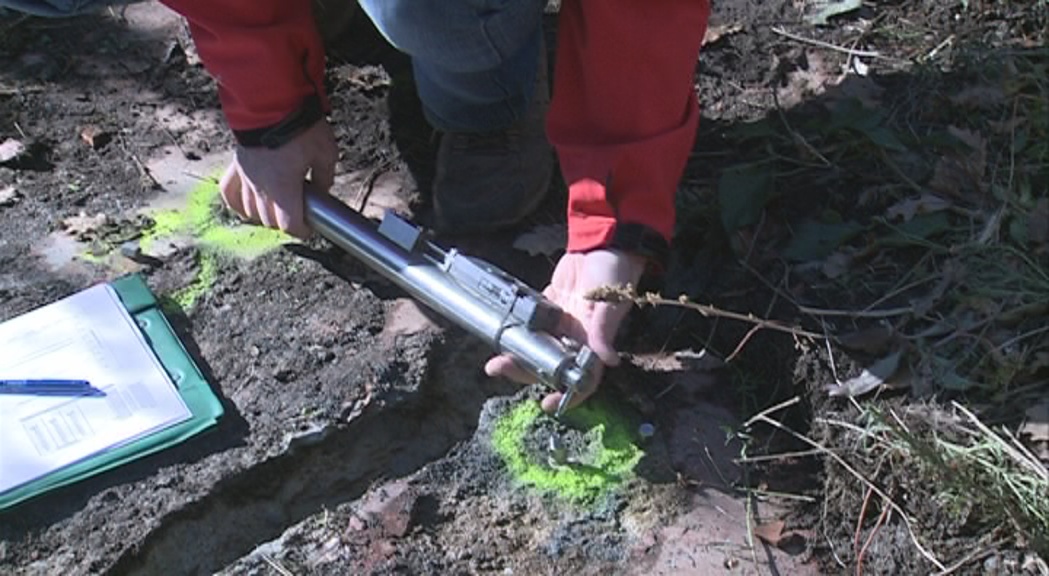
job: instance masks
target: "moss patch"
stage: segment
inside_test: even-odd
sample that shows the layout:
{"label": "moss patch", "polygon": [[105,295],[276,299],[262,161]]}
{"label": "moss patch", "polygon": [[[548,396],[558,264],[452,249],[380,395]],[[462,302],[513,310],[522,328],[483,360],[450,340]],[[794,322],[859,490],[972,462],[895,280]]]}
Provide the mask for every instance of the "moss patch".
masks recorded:
{"label": "moss patch", "polygon": [[573,409],[566,418],[575,430],[586,430],[586,435],[594,437],[593,449],[584,461],[553,467],[544,461],[537,461],[525,441],[529,432],[543,415],[539,405],[533,401],[526,401],[516,406],[496,422],[492,436],[494,451],[503,459],[513,479],[544,494],[551,494],[566,500],[582,504],[592,502],[599,496],[620,485],[630,477],[644,453],[634,444],[629,427],[620,419],[613,416],[612,412],[593,403]]}

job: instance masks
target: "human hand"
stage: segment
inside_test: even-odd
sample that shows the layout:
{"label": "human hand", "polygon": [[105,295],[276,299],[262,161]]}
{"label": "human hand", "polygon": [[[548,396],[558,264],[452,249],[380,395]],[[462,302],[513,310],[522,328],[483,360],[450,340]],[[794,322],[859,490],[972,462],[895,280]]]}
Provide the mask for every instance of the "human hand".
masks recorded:
{"label": "human hand", "polygon": [[333,184],[335,166],[338,154],[333,131],[326,121],[322,120],[276,149],[237,146],[234,158],[219,183],[222,198],[228,207],[249,222],[279,229],[299,238],[306,238],[311,234],[304,218],[303,183],[307,175],[319,191],[327,192]]}
{"label": "human hand", "polygon": [[[600,287],[630,284],[635,287],[645,268],[645,261],[643,257],[612,250],[601,249],[583,253],[567,253],[562,256],[555,268],[549,285],[543,291],[544,295],[563,309],[565,313],[555,336],[567,336],[588,346],[600,360],[596,369],[593,389],[579,391],[570,401],[569,408],[576,406],[595,392],[605,367],[619,365],[619,356],[614,347],[614,340],[620,325],[633,305],[629,302],[612,303],[589,300],[585,297],[589,292]],[[536,379],[519,366],[507,354],[492,357],[484,366],[488,376],[502,376],[524,384],[534,383]],[[546,396],[541,402],[542,410],[554,414],[562,395],[559,391]]]}

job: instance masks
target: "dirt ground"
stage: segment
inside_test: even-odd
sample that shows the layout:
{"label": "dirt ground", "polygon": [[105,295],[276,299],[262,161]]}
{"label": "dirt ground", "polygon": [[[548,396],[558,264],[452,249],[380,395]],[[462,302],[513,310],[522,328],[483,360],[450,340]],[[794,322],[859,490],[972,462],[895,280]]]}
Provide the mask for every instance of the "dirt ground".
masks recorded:
{"label": "dirt ground", "polygon": [[[876,425],[825,386],[860,374],[884,338],[826,339],[827,334],[864,333],[890,316],[818,314],[811,311],[915,306],[908,271],[925,266],[924,252],[883,242],[891,256],[865,258],[850,273],[877,281],[849,285],[830,272],[843,244],[874,232],[801,240],[816,214],[838,230],[894,204],[899,182],[925,181],[930,174],[894,155],[897,172],[867,163],[869,154],[898,151],[896,137],[866,121],[878,113],[919,131],[954,121],[938,105],[985,83],[963,64],[1034,49],[1045,74],[1046,7],[906,2],[870,3],[823,19],[837,2],[719,0],[695,74],[704,117],[681,189],[675,251],[667,275],[650,288],[675,299],[680,294],[715,307],[713,315],[671,305],[639,307],[622,335],[627,363],[610,373],[594,402],[603,425],[581,431],[639,456],[627,475],[592,475],[606,489],[581,503],[529,480],[500,449],[501,423],[540,393],[484,377],[485,346],[411,302],[403,293],[324,241],[249,240],[233,246],[210,246],[191,224],[182,236],[143,245],[165,210],[186,206],[226,162],[232,141],[222,124],[213,83],[203,70],[178,18],[152,2],[74,20],[51,21],[0,13],[0,142],[17,141],[19,153],[0,157],[0,319],[10,318],[102,280],[137,271],[170,303],[171,321],[225,405],[226,415],[216,428],[170,450],[0,512],[0,571],[9,574],[562,574],[1048,573],[1037,539],[1024,540],[968,507],[960,514],[907,458],[853,459],[870,439],[847,432]],[[331,51],[328,79],[341,155],[335,194],[370,216],[394,207],[426,223],[434,139],[412,91],[409,65],[359,16]],[[498,238],[438,240],[485,258],[540,288],[555,260],[564,194],[561,183],[534,219]],[[873,403],[916,429],[950,419],[949,399],[917,372],[909,393],[890,390]],[[1030,259],[1049,270],[1037,199],[1046,197],[1045,172],[1034,171],[1027,234]],[[1022,403],[1049,394],[1037,344],[1008,396]],[[1019,290],[1030,313],[1019,332],[1043,334],[1045,283]],[[551,475],[534,438],[521,444],[529,471]],[[857,115],[825,117],[847,100],[871,106]],[[774,191],[760,174],[738,170],[777,162]],[[219,214],[201,225],[243,229]],[[636,433],[641,422],[653,423],[656,434],[644,441]],[[937,233],[911,227],[908,232],[932,245]],[[552,11],[546,19],[552,51],[557,19]]]}

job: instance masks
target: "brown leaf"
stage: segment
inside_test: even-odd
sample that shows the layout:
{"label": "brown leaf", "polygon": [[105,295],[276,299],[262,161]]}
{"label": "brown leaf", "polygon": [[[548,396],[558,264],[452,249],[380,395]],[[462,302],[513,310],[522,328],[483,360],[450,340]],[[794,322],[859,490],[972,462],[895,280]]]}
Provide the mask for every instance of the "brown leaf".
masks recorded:
{"label": "brown leaf", "polygon": [[756,525],[752,531],[754,536],[773,546],[778,546],[784,535],[785,522],[781,520],[776,520]]}
{"label": "brown leaf", "polygon": [[112,139],[112,134],[95,125],[88,125],[83,128],[80,133],[81,139],[93,149],[98,150],[105,147]]}
{"label": "brown leaf", "polygon": [[846,75],[832,63],[828,63],[817,53],[813,52],[806,55],[808,67],[804,69],[800,69],[787,73],[787,84],[777,90],[779,100],[782,107],[790,108],[799,104],[810,97],[822,95],[830,87],[837,86],[845,79]]}
{"label": "brown leaf", "polygon": [[23,143],[14,139],[8,139],[1,143],[0,144],[0,164],[9,162],[24,154],[26,149]]}
{"label": "brown leaf", "polygon": [[21,195],[12,184],[12,186],[0,187],[0,207],[7,207],[18,203],[21,199]]}
{"label": "brown leaf", "polygon": [[909,221],[915,216],[919,214],[927,214],[942,211],[952,206],[951,202],[933,194],[926,193],[918,197],[905,199],[888,208],[887,215],[890,219],[901,219],[905,221]]}
{"label": "brown leaf", "polygon": [[709,25],[706,30],[702,43],[703,46],[715,43],[723,38],[737,33],[743,30],[743,26],[737,22],[733,24]]}

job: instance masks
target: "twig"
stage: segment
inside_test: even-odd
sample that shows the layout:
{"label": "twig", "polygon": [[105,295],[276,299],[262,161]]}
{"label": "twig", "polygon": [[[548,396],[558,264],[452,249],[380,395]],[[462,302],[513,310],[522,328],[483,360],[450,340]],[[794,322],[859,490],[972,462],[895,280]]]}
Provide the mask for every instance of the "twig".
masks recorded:
{"label": "twig", "polygon": [[763,496],[767,498],[779,498],[789,500],[794,500],[811,503],[817,501],[814,497],[798,494],[773,491],[756,489],[752,489],[750,492],[756,495]]}
{"label": "twig", "polygon": [[952,34],[947,38],[940,43],[924,56],[919,60],[926,61],[936,57],[940,51],[953,43],[955,36]]}
{"label": "twig", "polygon": [[271,558],[268,554],[260,554],[266,563],[270,565],[273,569],[283,576],[294,576],[294,574],[275,560]]}
{"label": "twig", "polygon": [[857,576],[862,576],[862,562],[865,555],[875,536],[880,528],[886,520],[891,509],[888,507],[884,507],[862,548],[860,550],[856,562],[856,572]]}
{"label": "twig", "polygon": [[852,49],[836,45],[822,41],[801,36],[788,32],[780,28],[774,27],[770,30],[776,34],[780,35],[795,41],[827,49],[840,52],[856,57],[863,57],[883,59],[892,61],[894,59],[884,56],[877,52]]}
{"label": "twig", "polygon": [[1049,332],[1049,325],[1037,329],[1026,332],[1027,333],[1020,334],[1010,339],[997,347],[996,352],[1000,354],[1004,352],[1008,348],[1017,343],[1028,338],[1045,332]]}
{"label": "twig", "polygon": [[162,188],[162,185],[145,165],[141,161],[136,154],[129,149],[123,138],[118,137],[117,140],[121,149],[124,151],[137,167],[141,176],[148,178],[157,188]]}
{"label": "twig", "polygon": [[745,457],[734,459],[734,463],[740,464],[744,464],[778,460],[790,458],[797,458],[817,455],[821,453],[819,450],[811,449],[813,450],[803,450]]}
{"label": "twig", "polygon": [[862,527],[873,490],[868,487],[864,496],[858,516],[855,530],[854,531],[853,548],[857,556],[857,573],[860,574],[859,567],[862,563],[862,550],[860,544],[860,540],[862,533]]}
{"label": "twig", "polygon": [[956,401],[952,401],[953,407],[963,413],[983,434],[992,439],[997,444],[1019,464],[1035,474],[1045,481],[1049,483],[1049,471],[1041,467],[1037,459],[1029,458],[1027,454],[1018,450],[1012,445],[1004,440],[979,420],[977,416]]}
{"label": "twig", "polygon": [[914,531],[911,520],[899,505],[894,502],[888,495],[850,465],[838,454],[826,447],[786,426],[779,422],[767,417],[762,413],[747,421],[761,420],[789,434],[799,440],[821,451],[829,456],[856,478],[873,490],[873,492],[884,499],[887,505],[899,514],[907,528],[913,544],[924,557],[940,570],[944,570],[943,564],[928,550],[920,543]]}
{"label": "twig", "polygon": [[800,402],[800,396],[795,396],[790,399],[770,407],[760,412],[746,421],[742,427],[747,428],[757,421],[764,418],[769,414],[776,412],[794,405]]}
{"label": "twig", "polygon": [[761,329],[761,325],[753,325],[751,328],[740,341],[730,355],[724,360],[725,364],[731,363],[732,361],[742,350],[751,337]]}
{"label": "twig", "polygon": [[363,212],[372,193],[378,178],[388,170],[392,163],[388,161],[384,161],[380,164],[372,169],[359,188],[356,196],[360,198],[359,205],[357,209],[358,212]]}
{"label": "twig", "polygon": [[898,316],[914,312],[913,306],[902,307],[882,310],[865,310],[861,311],[853,310],[838,310],[814,308],[805,306],[797,306],[800,312],[816,316],[840,316],[856,318],[886,318]]}
{"label": "twig", "polygon": [[46,89],[44,86],[38,85],[32,85],[34,86],[20,87],[0,87],[0,96],[17,96],[23,94],[42,92]]}
{"label": "twig", "polygon": [[982,559],[994,552],[995,547],[988,547],[986,548],[976,548],[975,550],[939,572],[935,573],[935,576],[948,576],[968,564]]}
{"label": "twig", "polygon": [[692,302],[683,297],[677,300],[670,300],[653,293],[649,293],[643,296],[638,296],[631,287],[604,286],[591,291],[585,297],[590,300],[609,302],[621,302],[630,301],[639,306],[652,305],[676,306],[694,310],[706,317],[720,317],[755,324],[759,327],[814,339],[821,339],[822,335],[775,321],[757,317],[752,314],[745,314],[722,310],[710,305],[706,305]]}

